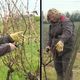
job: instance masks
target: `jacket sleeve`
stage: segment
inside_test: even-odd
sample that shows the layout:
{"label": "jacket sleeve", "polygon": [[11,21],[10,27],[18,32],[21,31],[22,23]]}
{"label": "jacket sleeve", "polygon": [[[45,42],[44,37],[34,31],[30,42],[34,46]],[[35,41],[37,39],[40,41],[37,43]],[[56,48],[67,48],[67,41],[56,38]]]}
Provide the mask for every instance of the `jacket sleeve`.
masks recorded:
{"label": "jacket sleeve", "polygon": [[13,43],[14,42],[12,38],[8,35],[4,35],[6,36],[0,36],[0,44],[9,43]]}
{"label": "jacket sleeve", "polygon": [[11,49],[8,43],[4,43],[6,44],[1,44],[0,47],[0,56],[2,56],[11,51]]}
{"label": "jacket sleeve", "polygon": [[50,34],[51,30],[51,24],[49,27],[48,37],[47,46],[50,46],[50,48],[52,43],[51,32]]}
{"label": "jacket sleeve", "polygon": [[71,21],[69,20],[64,20],[66,21],[62,22],[62,26],[63,30],[62,34],[60,38],[60,40],[64,43],[72,36],[73,32],[73,25]]}

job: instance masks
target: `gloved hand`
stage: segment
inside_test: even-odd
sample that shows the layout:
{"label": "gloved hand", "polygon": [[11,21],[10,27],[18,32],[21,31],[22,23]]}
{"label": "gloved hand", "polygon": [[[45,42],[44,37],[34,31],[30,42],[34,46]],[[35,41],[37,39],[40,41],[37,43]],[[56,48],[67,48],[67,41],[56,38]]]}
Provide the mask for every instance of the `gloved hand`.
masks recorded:
{"label": "gloved hand", "polygon": [[50,46],[47,46],[46,48],[46,52],[49,52],[50,48]]}
{"label": "gloved hand", "polygon": [[15,41],[13,42],[18,42],[23,39],[23,33],[22,35],[23,31],[18,31],[20,32],[17,32],[10,34],[10,37]]}
{"label": "gloved hand", "polygon": [[55,46],[57,51],[60,52],[62,52],[64,47],[64,43],[61,41],[59,41]]}

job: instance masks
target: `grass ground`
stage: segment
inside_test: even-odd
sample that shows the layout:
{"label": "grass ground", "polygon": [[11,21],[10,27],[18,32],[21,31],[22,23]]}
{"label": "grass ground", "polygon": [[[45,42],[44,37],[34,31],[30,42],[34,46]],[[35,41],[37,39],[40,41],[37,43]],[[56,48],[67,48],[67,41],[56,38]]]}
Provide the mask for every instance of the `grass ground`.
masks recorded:
{"label": "grass ground", "polygon": [[[40,50],[39,46],[40,47],[39,43],[40,45],[39,40],[40,39],[38,39],[40,35],[40,21],[39,21],[35,24],[38,25],[34,27],[37,28],[35,30],[37,34],[37,41],[36,41],[36,37],[34,37],[35,36],[33,33],[33,31],[32,33],[30,29],[30,35],[31,33],[32,37],[30,38],[29,43],[29,45],[27,40],[29,39],[26,40],[25,45],[25,54],[31,66],[31,69],[27,61],[25,60],[23,64],[25,65],[26,69],[26,71],[30,71],[35,73],[37,68],[38,68],[39,62],[39,48]],[[6,80],[7,75],[8,67],[2,63],[2,60],[1,60],[4,56],[1,58],[0,56],[0,80]],[[25,80],[25,78],[24,73],[21,72],[25,72],[20,70],[20,72],[15,70],[12,74],[13,75],[11,80]],[[2,25],[0,22],[0,28],[2,31]],[[24,26],[19,30],[24,30],[24,27],[23,29]],[[26,34],[25,36],[28,37],[26,35],[29,35],[26,33]],[[35,39],[35,42],[34,39],[32,38],[33,36]],[[24,57],[25,57],[24,55],[23,59],[24,61]],[[19,25],[21,26],[21,24]],[[28,33],[29,31],[27,31]],[[11,54],[10,52],[9,54]],[[15,65],[14,67],[16,67]],[[20,67],[19,65],[18,67]],[[25,24],[22,24],[23,25]]]}
{"label": "grass ground", "polygon": [[[35,44],[34,42],[29,44],[29,45],[27,45],[25,44],[25,48],[27,49],[25,51],[26,51],[26,55],[28,62],[25,59],[23,59],[25,64],[24,65],[25,65],[26,71],[30,71],[32,72],[35,73],[36,70],[37,70],[39,64],[39,51],[38,50],[39,50],[39,44]],[[0,80],[6,80],[6,77],[7,77],[7,71],[8,71],[8,67],[2,63],[2,60],[1,59],[5,56],[2,56],[2,58],[0,58]],[[16,71],[12,73],[13,76],[12,76],[12,80],[25,80],[25,78],[24,78],[25,76],[24,76],[24,71],[22,71],[20,70],[20,72],[19,71]],[[7,55],[11,54],[11,53],[8,53]],[[14,64],[14,67],[16,68],[15,64]],[[30,67],[29,64],[31,65],[31,68]],[[21,68],[20,66],[17,67],[18,68],[18,67]],[[14,53],[12,53],[13,55]],[[22,57],[25,58],[25,57]],[[29,64],[28,63],[29,62]],[[20,54],[20,53],[19,53]],[[6,56],[6,55],[5,55]],[[23,72],[23,73],[22,73]]]}
{"label": "grass ground", "polygon": [[[74,64],[73,71],[73,80],[80,80],[80,53],[77,53],[76,59]],[[57,77],[56,74],[55,68],[49,65],[49,66],[46,67],[46,71],[48,80],[56,80]],[[45,80],[44,70],[42,70],[43,72],[43,77],[42,75],[43,79],[41,80]],[[53,65],[52,62],[51,64]]]}

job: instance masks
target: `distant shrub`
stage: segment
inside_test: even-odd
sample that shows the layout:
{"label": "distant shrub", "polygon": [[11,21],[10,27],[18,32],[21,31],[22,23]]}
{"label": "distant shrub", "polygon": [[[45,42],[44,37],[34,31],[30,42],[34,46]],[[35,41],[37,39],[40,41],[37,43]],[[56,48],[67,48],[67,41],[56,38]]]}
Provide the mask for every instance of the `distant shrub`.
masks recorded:
{"label": "distant shrub", "polygon": [[38,21],[40,21],[40,16],[35,16],[35,20]]}

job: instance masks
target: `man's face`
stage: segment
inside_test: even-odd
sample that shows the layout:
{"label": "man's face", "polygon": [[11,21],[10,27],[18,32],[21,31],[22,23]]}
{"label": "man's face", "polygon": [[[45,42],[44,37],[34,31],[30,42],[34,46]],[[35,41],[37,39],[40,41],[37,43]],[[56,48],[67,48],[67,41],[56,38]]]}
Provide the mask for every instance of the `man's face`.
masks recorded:
{"label": "man's face", "polygon": [[49,13],[47,16],[48,21],[51,23],[55,23],[57,20],[54,15],[55,14]]}

